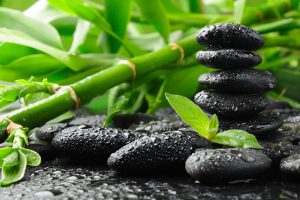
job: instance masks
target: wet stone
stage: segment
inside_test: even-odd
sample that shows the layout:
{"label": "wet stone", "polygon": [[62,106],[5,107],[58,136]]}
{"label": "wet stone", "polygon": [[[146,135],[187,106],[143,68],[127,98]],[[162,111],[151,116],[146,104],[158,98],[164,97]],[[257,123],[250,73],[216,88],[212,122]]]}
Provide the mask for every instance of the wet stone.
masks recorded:
{"label": "wet stone", "polygon": [[251,149],[230,149],[213,149],[201,150],[196,152],[189,157],[186,162],[185,167],[188,174],[192,177],[204,183],[214,183],[218,184],[233,181],[254,178],[269,169],[271,165],[271,161],[266,155],[259,151]]}
{"label": "wet stone", "polygon": [[91,127],[93,126],[97,126],[101,127],[104,121],[106,116],[104,115],[90,115],[86,116],[82,116],[76,117],[70,121],[69,121],[68,125],[71,126],[78,126],[83,125]]}
{"label": "wet stone", "polygon": [[183,129],[188,129],[190,128],[186,123],[181,120],[173,121],[163,120],[161,121],[152,121],[148,123],[135,126],[131,127],[132,129],[133,127],[135,131],[141,132],[156,133],[160,133],[168,131],[180,130]]}
{"label": "wet stone", "polygon": [[154,114],[158,119],[159,120],[163,120],[174,121],[179,120],[181,119],[174,110],[175,109],[169,108],[161,108],[157,110]]}
{"label": "wet stone", "polygon": [[223,131],[231,129],[238,129],[243,130],[255,135],[256,136],[262,138],[268,137],[272,138],[274,135],[275,130],[276,130],[281,126],[283,122],[275,113],[271,112],[264,111],[253,117],[248,119],[220,119],[219,123],[220,129],[220,131]]}
{"label": "wet stone", "polygon": [[108,160],[108,166],[114,169],[118,172],[126,175],[129,174],[142,174],[147,175],[173,172],[175,171],[180,172],[184,172],[184,161],[198,148],[211,148],[211,144],[194,132],[171,131],[160,134],[157,134],[149,136],[145,136],[123,147],[111,155]]}
{"label": "wet stone", "polygon": [[275,143],[267,143],[262,146],[265,147],[261,150],[272,160],[272,165],[277,168],[279,167],[279,164],[281,160],[292,155],[299,154],[300,152],[300,146],[295,145],[288,141],[281,141],[283,142]]}
{"label": "wet stone", "polygon": [[61,155],[73,158],[74,161],[88,160],[92,158],[91,162],[106,162],[106,161],[110,154],[114,152],[123,146],[129,143],[142,136],[143,134],[128,130],[115,129],[109,128],[90,127],[82,126],[75,126],[62,130],[61,132],[57,133],[52,142],[53,147],[58,151]]}
{"label": "wet stone", "polygon": [[53,147],[52,146],[52,145],[45,143],[39,143],[38,141],[36,142],[31,142],[26,148],[30,149],[37,152],[41,157],[42,159],[42,161],[51,160],[57,157],[57,153]]}
{"label": "wet stone", "polygon": [[259,70],[255,69],[237,69],[233,70],[225,70],[206,73],[200,76],[198,80],[201,85],[206,89],[210,89],[218,92],[227,93],[249,94],[256,93],[264,93],[273,89],[275,86],[276,81],[272,74],[266,71]]}
{"label": "wet stone", "polygon": [[263,46],[264,40],[261,34],[248,27],[242,25],[236,24],[218,24],[206,26],[198,31],[196,35],[196,38],[199,43],[203,45],[216,47],[229,48],[243,49],[248,50],[256,50]]}
{"label": "wet stone", "polygon": [[300,154],[296,154],[282,160],[280,164],[280,168],[281,172],[290,176],[291,177],[299,179],[300,177]]}
{"label": "wet stone", "polygon": [[289,103],[280,101],[278,100],[269,100],[267,105],[266,109],[272,110],[277,109],[281,110],[281,109],[285,110],[283,109],[291,109],[293,108]]}
{"label": "wet stone", "polygon": [[136,124],[140,124],[147,123],[154,120],[155,120],[159,119],[155,116],[142,113],[137,113],[133,114],[121,114],[114,117],[112,123],[108,126],[114,128],[119,128],[126,129]]}
{"label": "wet stone", "polygon": [[50,143],[57,132],[61,131],[62,129],[66,128],[67,124],[65,123],[55,123],[51,124],[46,124],[36,130],[35,134],[36,138],[42,141],[44,141]]}
{"label": "wet stone", "polygon": [[253,116],[264,110],[266,106],[266,100],[262,96],[254,94],[242,95],[217,93],[209,91],[201,91],[195,95],[194,102],[200,107],[206,111],[212,114],[217,114],[218,116],[230,118],[237,118],[241,117],[248,118]]}
{"label": "wet stone", "polygon": [[262,59],[259,55],[249,51],[232,49],[221,49],[209,48],[209,49],[201,51],[200,51],[196,54],[196,58],[200,64],[202,64],[208,67],[220,69],[228,69],[243,68],[247,68],[255,66],[261,63]]}

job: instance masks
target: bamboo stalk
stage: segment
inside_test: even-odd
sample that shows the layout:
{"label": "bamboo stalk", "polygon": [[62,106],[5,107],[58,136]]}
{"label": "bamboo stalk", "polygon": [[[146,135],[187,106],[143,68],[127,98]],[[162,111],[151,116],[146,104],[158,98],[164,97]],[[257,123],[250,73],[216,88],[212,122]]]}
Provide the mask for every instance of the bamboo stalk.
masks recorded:
{"label": "bamboo stalk", "polygon": [[[6,117],[17,123],[22,124],[24,127],[33,128],[43,124],[51,119],[64,113],[67,111],[75,108],[75,102],[71,95],[69,89],[62,89],[57,93],[41,101],[5,114],[4,117]],[[117,64],[109,68],[87,77],[82,80],[70,85],[74,90],[80,100],[81,105],[82,104],[86,103],[96,96],[104,92],[112,87],[124,82],[131,81],[133,76],[133,71],[127,64]],[[181,56],[179,49],[174,50],[170,45],[158,51],[146,54],[132,59],[131,62],[136,65],[136,72],[138,77],[150,72],[164,67],[179,60]],[[177,44],[182,47],[186,56],[190,55],[200,48],[193,36],[180,40]]]}

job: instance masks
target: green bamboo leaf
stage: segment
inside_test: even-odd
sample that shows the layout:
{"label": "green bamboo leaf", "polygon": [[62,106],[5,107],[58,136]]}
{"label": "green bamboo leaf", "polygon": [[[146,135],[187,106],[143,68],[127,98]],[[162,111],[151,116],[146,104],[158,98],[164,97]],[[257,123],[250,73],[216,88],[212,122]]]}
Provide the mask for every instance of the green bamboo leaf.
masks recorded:
{"label": "green bamboo leaf", "polygon": [[144,17],[148,19],[149,21],[161,35],[164,39],[166,43],[168,42],[168,38],[170,33],[170,24],[165,10],[160,0],[153,0],[149,1],[143,0],[136,0],[142,13]]}
{"label": "green bamboo leaf", "polygon": [[15,151],[12,153],[4,159],[3,165],[2,168],[2,178],[0,182],[1,186],[5,186],[11,184],[20,180],[24,177],[25,172],[27,164],[27,160],[25,155],[21,152],[19,151]]}
{"label": "green bamboo leaf", "polygon": [[74,53],[77,52],[78,48],[83,44],[85,40],[88,35],[89,29],[90,31],[91,26],[90,22],[83,20],[79,19],[76,26],[76,29],[73,35],[73,39],[72,44],[69,51],[70,53]]}
{"label": "green bamboo leaf", "polygon": [[59,34],[58,33],[54,27],[53,27],[49,24],[43,23],[27,16],[25,15],[21,12],[15,10],[4,8],[0,8],[0,27],[3,28],[20,32],[27,35],[44,44],[47,45],[54,47],[58,49],[63,49]]}
{"label": "green bamboo leaf", "polygon": [[166,13],[178,15],[178,14],[182,14],[186,13],[180,8],[182,7],[175,5],[175,3],[171,0],[161,0],[162,5],[163,3],[164,9],[168,12]]}
{"label": "green bamboo leaf", "polygon": [[23,148],[20,148],[19,151],[21,151],[26,157],[27,161],[27,165],[30,166],[36,166],[40,165],[41,161],[41,159],[40,155],[36,152],[32,150]]}
{"label": "green bamboo leaf", "polygon": [[241,23],[242,21],[244,12],[246,7],[247,1],[248,0],[238,0],[234,1],[234,18],[236,23]]}
{"label": "green bamboo leaf", "polygon": [[41,51],[53,57],[58,59],[58,60],[72,69],[76,71],[80,70],[82,66],[79,66],[75,59],[76,59],[76,57],[68,54],[67,52],[45,44],[40,42],[21,32],[8,29],[4,28],[0,28],[0,41],[12,43],[27,46]]}
{"label": "green bamboo leaf", "polygon": [[[123,40],[127,29],[127,24],[129,23],[130,17],[131,0],[125,0],[119,1],[121,0],[105,0],[105,16],[111,27],[113,32],[114,32]],[[111,51],[113,53],[117,52],[121,45],[121,43],[113,37],[109,36],[108,36],[107,40],[108,40]]]}
{"label": "green bamboo leaf", "polygon": [[34,76],[43,75],[52,72],[56,70],[62,69],[66,67],[65,65],[56,59],[52,57],[45,54],[35,54],[31,55],[25,56],[15,60],[4,67],[7,69],[14,70],[30,76]]}
{"label": "green bamboo leaf", "polygon": [[67,14],[49,4],[47,0],[39,0],[31,6],[31,7],[24,11],[24,13],[25,15],[43,22],[48,23],[52,22],[59,19],[63,18],[67,16]]}
{"label": "green bamboo leaf", "polygon": [[32,48],[16,44],[8,43],[4,43],[0,44],[0,64],[5,65],[6,65],[19,58],[37,53],[37,50],[36,50]]}
{"label": "green bamboo leaf", "polygon": [[211,141],[215,143],[220,144],[227,146],[235,147],[240,148],[255,148],[259,149],[263,147],[258,143],[258,142],[255,136],[246,132],[247,131],[233,129],[231,130],[225,131],[217,134]]}
{"label": "green bamboo leaf", "polygon": [[189,125],[202,136],[208,139],[209,137],[209,129],[210,121],[205,112],[202,111],[199,106],[198,106],[192,102],[192,101],[185,97],[177,95],[166,93],[166,97],[168,101],[172,107],[181,118],[184,121]]}

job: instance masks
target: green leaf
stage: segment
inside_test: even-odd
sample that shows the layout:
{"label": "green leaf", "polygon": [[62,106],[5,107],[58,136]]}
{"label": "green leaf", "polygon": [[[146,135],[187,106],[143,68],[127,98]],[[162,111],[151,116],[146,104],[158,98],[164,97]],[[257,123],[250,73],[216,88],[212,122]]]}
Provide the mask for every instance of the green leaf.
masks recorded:
{"label": "green leaf", "polygon": [[46,45],[48,45],[54,47],[58,49],[63,49],[59,34],[58,33],[54,27],[53,27],[49,24],[43,23],[32,18],[28,17],[21,12],[15,10],[4,8],[0,8],[0,27],[4,29],[5,28],[11,30],[20,32],[27,35],[36,40]]}
{"label": "green leaf", "polygon": [[219,123],[218,118],[216,114],[214,114],[211,119],[210,121],[209,128],[209,139],[212,139],[217,134],[219,126]]}
{"label": "green leaf", "polygon": [[242,21],[244,12],[246,7],[247,1],[248,0],[238,0],[234,1],[234,18],[236,23],[241,23]]}
{"label": "green leaf", "polygon": [[10,154],[15,151],[15,149],[10,147],[3,147],[5,148],[0,148],[0,167],[1,169],[5,158]]}
{"label": "green leaf", "polygon": [[41,159],[40,155],[36,152],[32,150],[23,148],[20,148],[20,150],[26,157],[27,161],[27,165],[30,166],[36,166],[40,165],[41,161]]}
{"label": "green leaf", "polygon": [[167,44],[170,32],[170,24],[165,10],[160,0],[153,0],[149,1],[143,0],[136,0],[142,13],[144,17],[148,19],[149,21],[154,27],[161,35],[164,39]]}
{"label": "green leaf", "polygon": [[9,29],[4,28],[0,28],[0,41],[12,43],[22,45],[36,49],[45,53],[57,59],[69,67],[74,70],[80,70],[79,66],[72,60],[72,56],[68,55],[68,53],[64,51],[40,42],[21,32]]}
{"label": "green leaf", "polygon": [[38,92],[36,93],[28,94],[23,98],[24,106],[31,104],[44,99],[49,97],[50,95],[49,93],[43,92]]}
{"label": "green leaf", "polygon": [[59,19],[63,18],[67,16],[67,14],[49,4],[47,0],[38,0],[29,8],[25,11],[24,12],[25,15],[43,22],[48,23],[52,22]]}
{"label": "green leaf", "polygon": [[255,136],[246,132],[247,131],[233,129],[231,130],[225,131],[217,134],[211,141],[215,143],[220,144],[227,146],[241,148],[254,148],[259,149],[263,147],[258,143],[258,142]]}
{"label": "green leaf", "polygon": [[[127,28],[127,24],[129,23],[130,18],[131,0],[121,0],[123,1],[117,0],[105,0],[105,14],[106,18],[110,25],[113,32],[114,32],[123,40],[126,33]],[[121,45],[121,43],[113,37],[109,36],[108,36],[107,40],[108,40],[111,51],[113,53],[117,52]]]}
{"label": "green leaf", "polygon": [[10,63],[16,59],[21,58],[21,57],[31,55],[37,53],[37,52],[35,49],[28,47],[16,44],[10,43],[4,43],[0,44],[0,64],[1,64],[5,65]]}
{"label": "green leaf", "polygon": [[178,14],[182,14],[186,13],[181,9],[181,7],[176,5],[172,0],[161,0],[162,5],[163,3],[164,8],[169,14],[173,14],[178,15]]}
{"label": "green leaf", "polygon": [[184,121],[189,125],[197,132],[202,136],[208,139],[209,137],[209,129],[210,121],[206,114],[195,104],[192,101],[185,97],[177,95],[166,93],[166,97],[171,106],[182,119]]}
{"label": "green leaf", "polygon": [[78,20],[76,27],[76,29],[73,35],[73,39],[71,47],[69,51],[70,53],[74,53],[77,52],[78,48],[83,44],[85,40],[88,35],[89,29],[90,31],[91,26],[90,22],[83,20]]}
{"label": "green leaf", "polygon": [[21,152],[19,151],[15,151],[12,153],[7,157],[4,160],[2,168],[2,176],[1,183],[0,181],[1,186],[5,186],[11,184],[20,180],[24,177],[25,172],[27,164],[27,160],[25,155]]}

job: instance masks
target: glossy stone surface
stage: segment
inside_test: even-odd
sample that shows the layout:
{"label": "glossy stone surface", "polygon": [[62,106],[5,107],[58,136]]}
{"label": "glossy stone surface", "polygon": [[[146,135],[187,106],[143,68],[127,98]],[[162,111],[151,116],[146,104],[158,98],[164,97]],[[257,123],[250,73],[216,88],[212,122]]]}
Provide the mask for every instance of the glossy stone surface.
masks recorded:
{"label": "glossy stone surface", "polygon": [[246,68],[252,67],[257,65],[261,63],[262,59],[259,55],[249,51],[233,49],[220,49],[210,48],[206,50],[200,51],[196,54],[196,58],[200,64],[202,64],[205,66],[213,68],[222,69]]}
{"label": "glossy stone surface", "polygon": [[57,133],[68,126],[67,125],[66,123],[55,123],[53,124],[46,124],[39,128],[37,130],[35,133],[37,139],[50,143],[55,135]]}
{"label": "glossy stone surface", "polygon": [[280,166],[280,170],[285,174],[290,175],[288,176],[293,176],[295,178],[300,178],[300,154],[296,154],[282,160]]}
{"label": "glossy stone surface", "polygon": [[267,156],[261,152],[257,150],[249,149],[232,149],[212,149],[200,150],[191,155],[187,160],[185,166],[187,173],[192,177],[204,183],[216,183],[218,184],[231,181],[253,178],[261,174],[270,168],[271,164],[271,160]]}
{"label": "glossy stone surface", "polygon": [[264,43],[264,40],[261,34],[248,27],[242,25],[236,24],[216,24],[212,25],[206,26],[198,31],[196,35],[196,38],[199,43],[203,45],[210,46],[226,48],[231,48],[251,50],[256,50],[262,47]]}
{"label": "glossy stone surface", "polygon": [[110,154],[114,152],[123,146],[133,141],[142,135],[141,133],[137,133],[133,131],[127,130],[93,127],[88,127],[84,126],[74,126],[66,129],[56,134],[52,141],[53,146],[62,156],[72,157],[74,161],[88,160],[92,158],[91,162],[106,162],[106,161]]}
{"label": "glossy stone surface", "polygon": [[219,116],[229,118],[237,118],[241,117],[248,118],[253,116],[264,110],[267,104],[267,102],[262,96],[254,94],[240,95],[229,94],[225,94],[207,91],[201,91],[195,95],[194,100],[197,105],[206,111],[212,114],[216,114]]}
{"label": "glossy stone surface", "polygon": [[198,134],[191,132],[171,131],[160,134],[148,136],[143,137],[134,141],[123,147],[111,155],[108,160],[108,166],[114,169],[118,172],[124,174],[141,174],[148,175],[160,173],[166,173],[174,171],[180,172],[184,172],[184,163],[187,158],[194,152],[196,148],[207,147],[211,145],[208,142],[201,138],[200,138]]}
{"label": "glossy stone surface", "polygon": [[216,71],[204,74],[200,76],[198,80],[201,85],[206,89],[210,89],[219,92],[225,93],[248,94],[260,93],[261,94],[274,89],[276,83],[275,79],[270,72],[254,69],[236,69],[234,70],[228,70]]}

